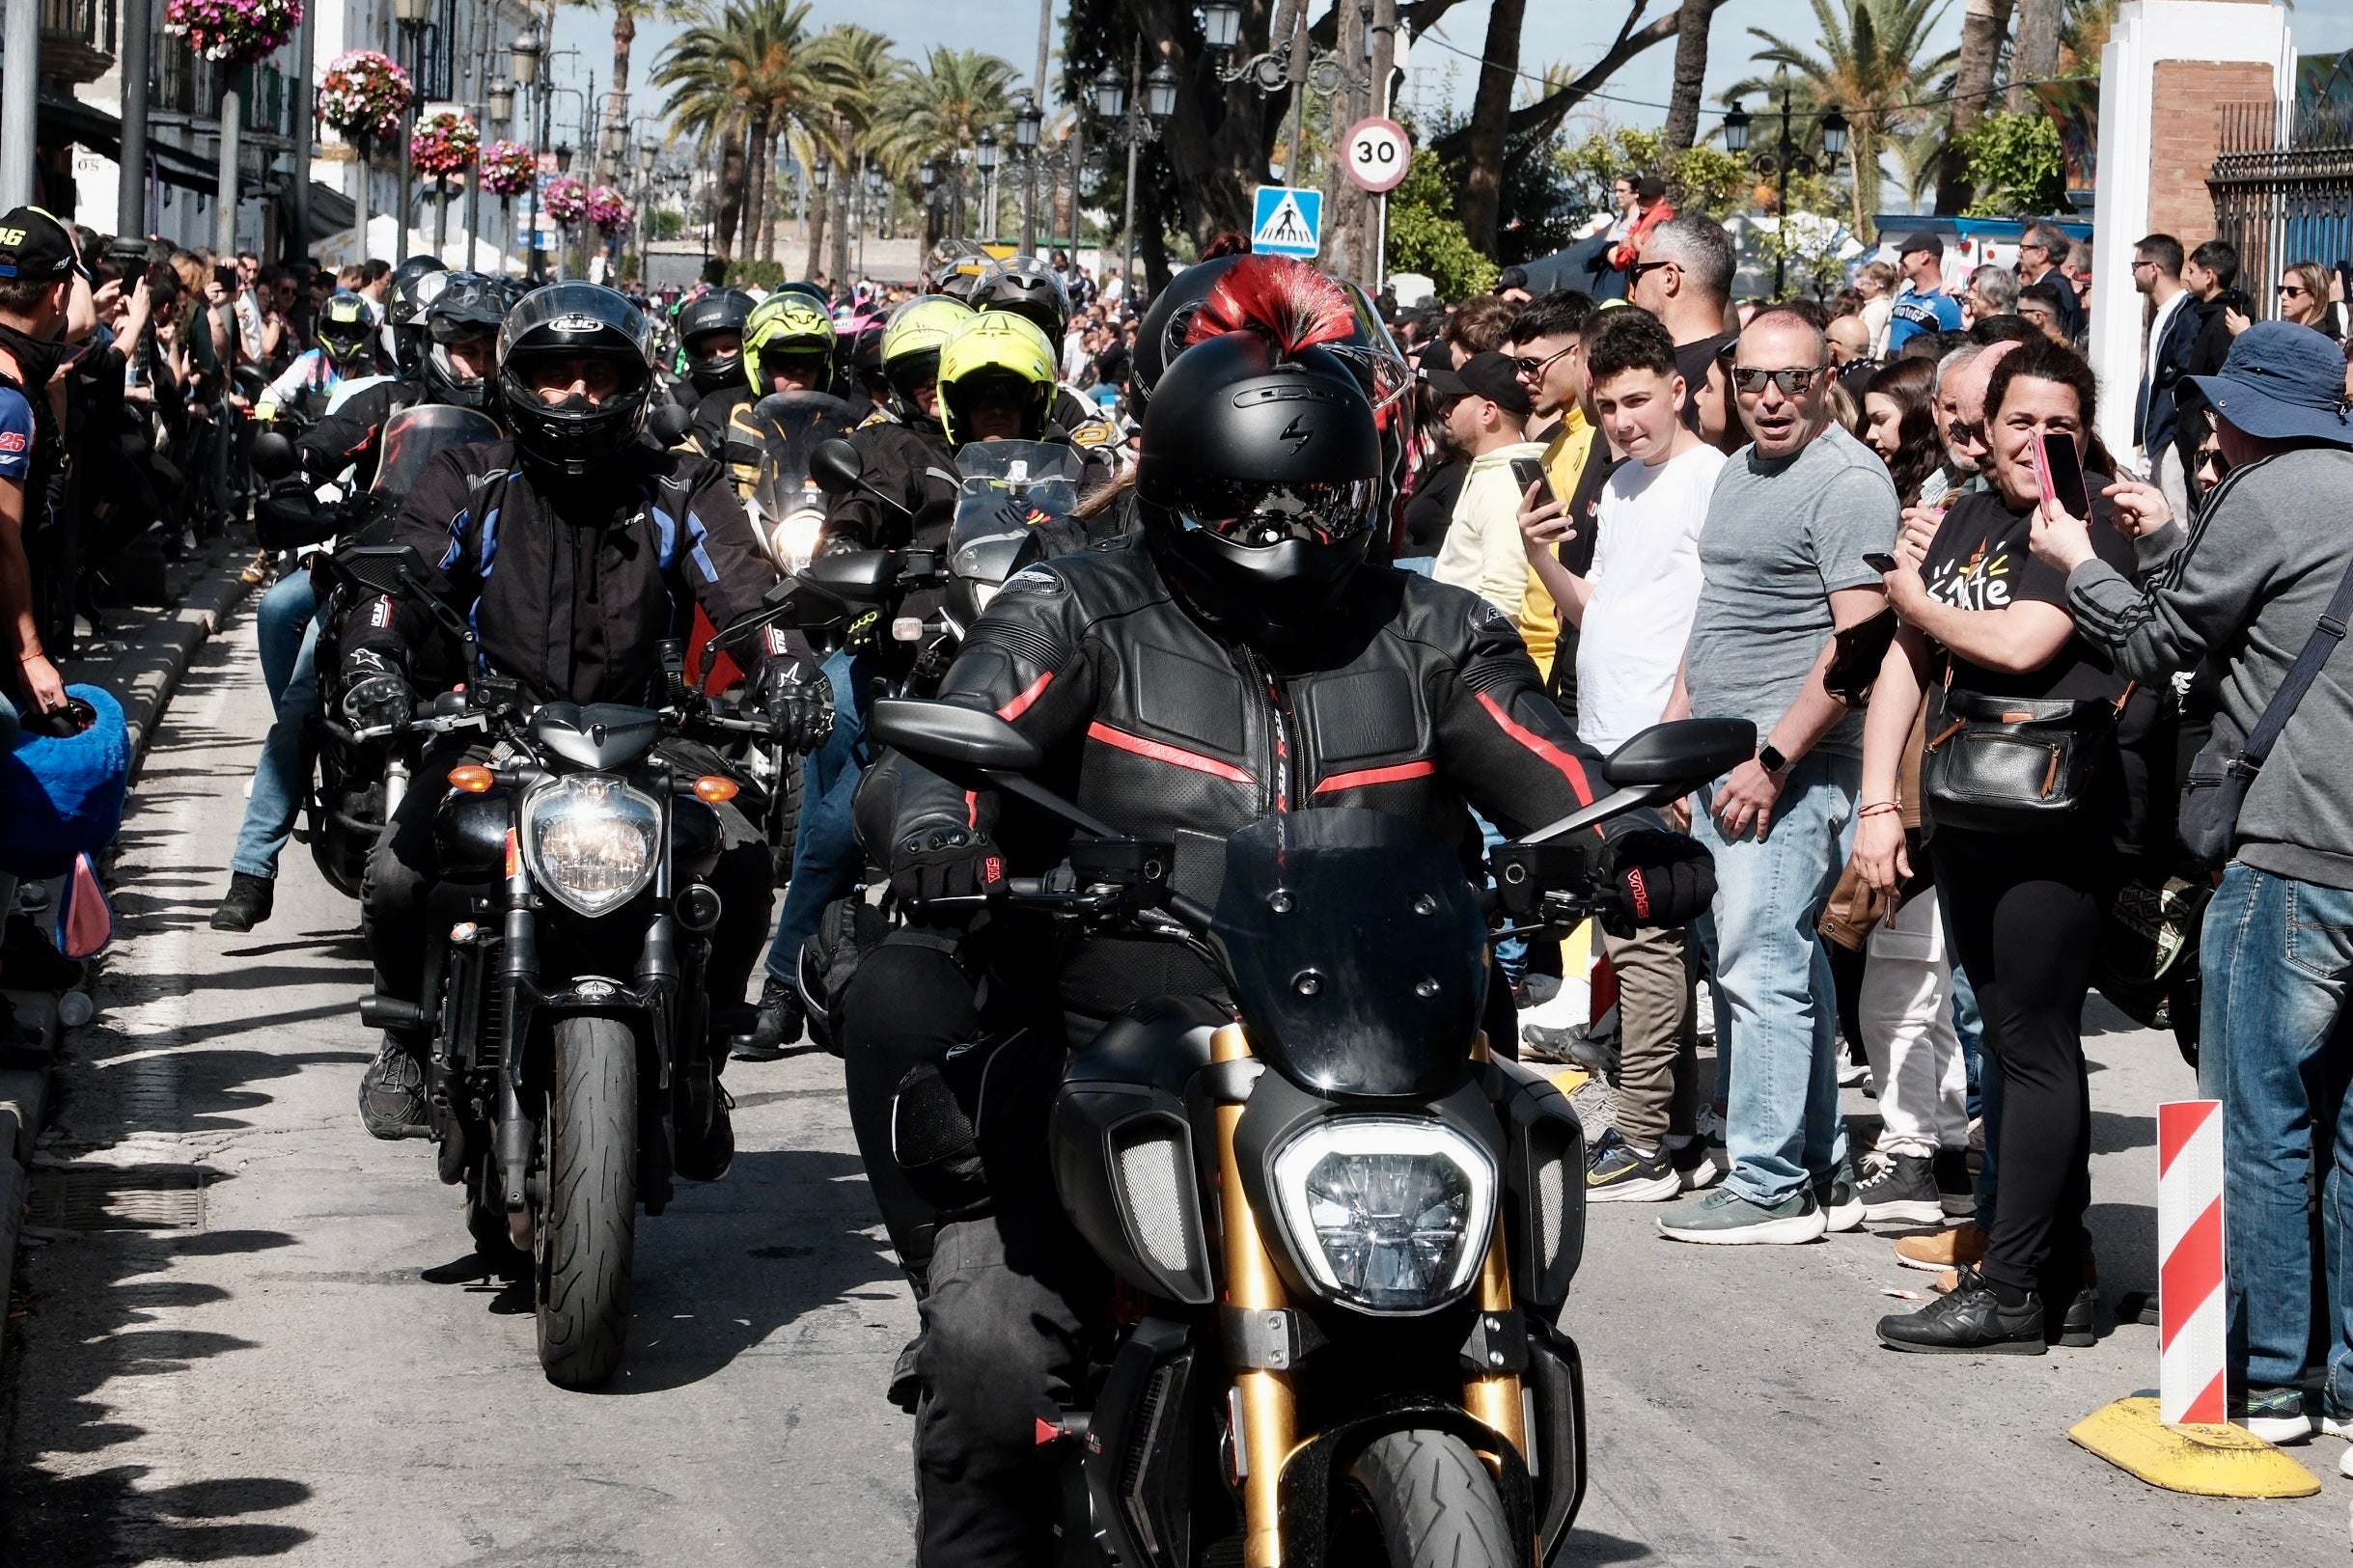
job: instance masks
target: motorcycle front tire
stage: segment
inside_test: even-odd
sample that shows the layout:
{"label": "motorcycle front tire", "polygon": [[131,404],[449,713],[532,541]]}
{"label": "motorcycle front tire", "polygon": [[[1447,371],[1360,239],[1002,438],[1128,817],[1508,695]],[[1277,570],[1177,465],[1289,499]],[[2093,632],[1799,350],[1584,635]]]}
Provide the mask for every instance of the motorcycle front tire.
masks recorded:
{"label": "motorcycle front tire", "polygon": [[545,1139],[547,1206],[539,1221],[535,1298],[539,1356],[547,1379],[560,1387],[580,1390],[601,1385],[619,1366],[626,1340],[636,1203],[637,1061],[634,1034],[621,1021],[594,1016],[565,1018],[555,1024]]}
{"label": "motorcycle front tire", "polygon": [[1526,1560],[1514,1548],[1502,1501],[1485,1465],[1466,1443],[1453,1434],[1427,1430],[1408,1430],[1388,1433],[1371,1442],[1349,1468],[1348,1478],[1362,1493],[1374,1517],[1391,1568],[1503,1568]]}

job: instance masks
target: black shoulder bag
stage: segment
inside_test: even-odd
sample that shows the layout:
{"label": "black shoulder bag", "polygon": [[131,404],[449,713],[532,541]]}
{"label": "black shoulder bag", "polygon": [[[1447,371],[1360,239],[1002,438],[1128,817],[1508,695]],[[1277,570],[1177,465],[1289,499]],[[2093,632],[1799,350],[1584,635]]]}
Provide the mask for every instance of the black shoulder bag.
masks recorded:
{"label": "black shoulder bag", "polygon": [[2184,848],[2200,867],[2213,871],[2228,862],[2237,845],[2239,817],[2248,792],[2283,730],[2346,631],[2348,618],[2353,616],[2353,564],[2349,565],[2325,611],[2243,746],[2227,717],[2217,712],[2209,740],[2191,765],[2180,801],[2176,829]]}

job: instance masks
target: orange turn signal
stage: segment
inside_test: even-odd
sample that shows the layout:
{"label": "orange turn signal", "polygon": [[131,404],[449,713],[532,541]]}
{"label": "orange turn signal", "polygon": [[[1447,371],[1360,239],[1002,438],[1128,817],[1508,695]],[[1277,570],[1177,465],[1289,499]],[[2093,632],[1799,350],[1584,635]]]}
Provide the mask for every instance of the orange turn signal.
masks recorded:
{"label": "orange turn signal", "polygon": [[457,790],[473,793],[483,793],[492,789],[495,780],[492,770],[481,764],[462,764],[450,770],[447,776],[449,784]]}
{"label": "orange turn signal", "polygon": [[705,776],[697,779],[693,786],[693,792],[699,799],[713,805],[726,803],[736,797],[741,787],[734,780],[719,776]]}

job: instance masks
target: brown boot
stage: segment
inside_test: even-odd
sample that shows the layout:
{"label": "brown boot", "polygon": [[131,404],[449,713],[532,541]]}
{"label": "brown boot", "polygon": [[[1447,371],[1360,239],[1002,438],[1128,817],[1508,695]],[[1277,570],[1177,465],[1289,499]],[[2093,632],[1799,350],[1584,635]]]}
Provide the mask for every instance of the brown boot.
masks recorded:
{"label": "brown boot", "polygon": [[1904,1266],[1928,1272],[1940,1272],[1977,1266],[1984,1257],[1990,1239],[1989,1232],[1972,1223],[1935,1233],[1899,1238],[1894,1245],[1897,1259]]}

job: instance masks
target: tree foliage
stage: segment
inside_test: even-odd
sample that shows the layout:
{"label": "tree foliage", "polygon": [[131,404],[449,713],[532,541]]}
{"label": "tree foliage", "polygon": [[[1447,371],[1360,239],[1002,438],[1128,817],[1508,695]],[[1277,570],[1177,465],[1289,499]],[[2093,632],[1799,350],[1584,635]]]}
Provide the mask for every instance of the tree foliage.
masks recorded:
{"label": "tree foliage", "polygon": [[1596,131],[1556,150],[1552,161],[1563,177],[1563,203],[1575,226],[1614,212],[1613,185],[1617,178],[1662,174],[1669,183],[1671,201],[1676,210],[1722,218],[1744,206],[1751,179],[1742,161],[1720,148],[1702,144],[1668,156],[1661,131],[1620,125]]}
{"label": "tree foliage", "polygon": [[1458,300],[1491,289],[1500,271],[1496,263],[1474,246],[1457,218],[1454,190],[1437,154],[1426,149],[1416,150],[1405,180],[1391,195],[1388,216],[1388,264],[1391,271],[1419,272],[1431,278],[1440,299]]}
{"label": "tree foliage", "polygon": [[2066,150],[2060,126],[2046,113],[2032,111],[2020,114],[1993,113],[1986,115],[1961,142],[1975,197],[1964,214],[1975,218],[2046,214],[2059,210],[2065,199]]}

